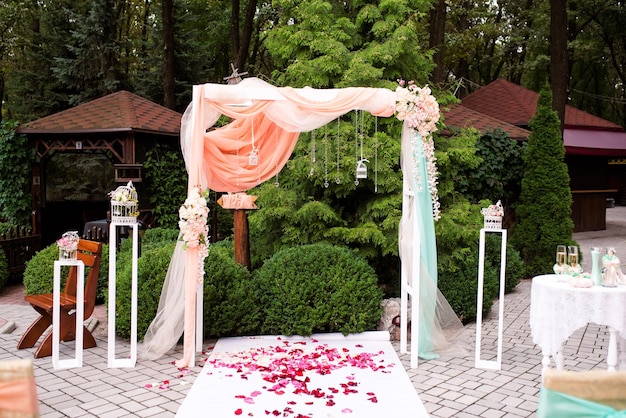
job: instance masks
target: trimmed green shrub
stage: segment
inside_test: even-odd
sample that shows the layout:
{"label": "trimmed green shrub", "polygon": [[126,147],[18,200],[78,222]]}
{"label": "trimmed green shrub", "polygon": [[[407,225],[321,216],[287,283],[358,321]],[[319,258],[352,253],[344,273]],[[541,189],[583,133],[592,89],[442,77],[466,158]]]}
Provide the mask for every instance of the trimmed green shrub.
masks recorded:
{"label": "trimmed green shrub", "polygon": [[[476,316],[478,281],[478,244],[475,249],[465,249],[454,253],[451,257],[443,258],[438,262],[438,286],[459,318],[465,324],[475,320]],[[494,299],[498,296],[499,280],[496,270],[486,256],[484,274],[483,301],[483,315],[487,315],[491,310]]]}
{"label": "trimmed green shrub", "polygon": [[[137,266],[138,271],[137,276],[138,281],[137,298],[138,302],[137,311],[137,336],[140,340],[145,334],[156,313],[164,281],[175,246],[175,241],[143,249],[142,256],[138,259]],[[117,255],[116,300],[116,334],[126,338],[130,337],[132,266],[131,260],[132,254],[132,246],[130,240],[126,240],[122,245]]]}
{"label": "trimmed green shrub", "polygon": [[157,246],[165,242],[169,243],[177,241],[180,232],[178,229],[158,227],[159,228],[155,228],[147,229],[144,233],[141,243],[142,249],[153,246]]}
{"label": "trimmed green shrub", "polygon": [[[58,260],[59,254],[58,246],[54,243],[39,251],[26,263],[26,267],[23,276],[23,282],[26,295],[41,294],[47,294],[53,292],[54,261]],[[98,289],[96,297],[96,303],[101,303],[105,300],[105,296],[108,291],[108,245],[103,245],[98,282]],[[62,290],[64,287],[69,269],[66,267],[62,267],[60,281]],[[87,276],[89,269],[88,266],[85,271],[85,278]]]}
{"label": "trimmed green shrub", "polygon": [[519,221],[513,230],[511,242],[519,250],[525,265],[527,277],[551,272],[554,261],[554,253],[557,245],[571,243],[574,225],[571,215],[572,199],[568,169],[564,161],[565,153],[558,115],[552,108],[552,93],[547,85],[540,91],[536,112],[529,124],[532,130],[524,155],[524,174],[522,179],[520,200],[516,210]]}
{"label": "trimmed green shrub", "polygon": [[[59,254],[58,246],[54,243],[46,247],[39,251],[27,262],[23,277],[24,290],[26,295],[43,294],[48,294],[53,292],[53,283],[54,261],[58,260]],[[62,271],[61,278],[61,288],[63,288],[67,274]]]}
{"label": "trimmed green shrub", "polygon": [[[242,266],[235,262],[232,242],[221,242],[210,246],[209,255],[205,261],[204,300],[204,335],[216,337],[258,332],[260,318],[260,305],[254,301],[256,291],[250,285],[250,273]],[[163,285],[176,243],[175,241],[168,241],[164,238],[159,245],[153,243],[143,247],[142,254],[138,261],[138,311],[137,330],[139,340],[143,337],[156,314]],[[117,334],[128,339],[130,335],[131,291],[132,267],[130,263],[130,255],[131,247],[123,243],[118,259],[127,259],[118,272],[116,302],[116,313],[118,317],[116,328]],[[157,231],[155,235],[168,236]]]}
{"label": "trimmed green shrub", "polygon": [[345,247],[332,246],[327,244],[312,244],[281,250],[254,272],[252,286],[259,289],[261,305],[264,311],[265,319],[261,327],[261,333],[292,335],[309,335],[315,332],[333,332],[340,331],[344,334],[360,332],[375,328],[381,314],[382,291],[377,285],[377,278],[373,269],[359,256]]}
{"label": "trimmed green shrub", "polygon": [[204,335],[214,337],[236,335],[255,334],[259,331],[261,311],[257,289],[252,285],[250,272],[244,267],[235,262],[233,241],[221,241],[210,246],[209,254],[205,261],[204,300]]}
{"label": "trimmed green shrub", "polygon": [[[507,241],[506,251],[505,286],[505,294],[514,290],[524,276],[524,267],[519,252]],[[500,258],[502,236],[499,234],[487,233],[485,245],[486,243],[485,257],[489,260],[489,264],[494,271],[498,281],[498,293],[499,291],[499,280],[501,259]]]}

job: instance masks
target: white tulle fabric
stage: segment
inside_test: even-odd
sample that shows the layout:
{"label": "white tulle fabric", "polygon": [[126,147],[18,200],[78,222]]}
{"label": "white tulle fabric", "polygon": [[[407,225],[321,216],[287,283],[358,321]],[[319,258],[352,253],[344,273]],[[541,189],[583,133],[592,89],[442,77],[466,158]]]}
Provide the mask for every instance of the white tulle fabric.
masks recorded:
{"label": "white tulle fabric", "polygon": [[[194,86],[193,99],[183,116],[181,127],[181,145],[189,178],[188,185],[189,190],[196,186],[220,192],[239,192],[248,190],[277,175],[290,157],[300,132],[316,129],[355,109],[365,110],[376,116],[387,117],[394,115],[395,93],[387,89],[373,88],[354,88],[319,90],[310,88],[296,89],[288,87],[278,88],[255,78],[249,78],[236,85],[209,84]],[[184,331],[184,358],[176,363],[181,368],[193,363],[194,348],[196,288],[195,284],[197,265],[187,251],[177,247],[168,272],[157,315],[144,339],[140,352],[144,358],[158,358],[171,349]],[[253,145],[259,150],[259,164],[252,166],[247,163]],[[429,289],[425,289],[421,296],[438,300],[435,280]],[[216,129],[212,128],[222,114],[231,118],[231,123]],[[450,316],[437,313],[435,317],[440,318],[441,324],[434,327],[439,330],[451,321]],[[419,263],[419,261],[405,258],[402,263]],[[432,337],[441,342],[443,332]],[[435,343],[436,347],[445,348],[446,344]],[[432,223],[430,209],[427,215]]]}
{"label": "white tulle fabric", "polygon": [[176,245],[168,270],[160,298],[156,316],[150,325],[146,333],[142,344],[138,344],[138,356],[143,359],[152,360],[157,359],[174,349],[183,332],[185,301],[183,277],[184,278],[185,259],[184,255],[183,242],[179,241]]}

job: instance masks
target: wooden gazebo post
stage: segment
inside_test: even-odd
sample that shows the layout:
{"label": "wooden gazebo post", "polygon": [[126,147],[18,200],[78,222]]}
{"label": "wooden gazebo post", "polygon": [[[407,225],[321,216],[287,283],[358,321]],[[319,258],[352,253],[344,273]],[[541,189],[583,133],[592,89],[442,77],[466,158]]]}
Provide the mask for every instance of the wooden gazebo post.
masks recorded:
{"label": "wooden gazebo post", "polygon": [[249,270],[251,269],[251,262],[249,242],[249,233],[247,211],[257,209],[255,202],[258,196],[253,196],[242,193],[227,194],[223,195],[216,201],[225,209],[232,209],[234,214],[234,243],[235,261]]}
{"label": "wooden gazebo post", "polygon": [[[257,209],[253,202],[256,198],[250,201],[250,205],[244,204],[242,199],[236,199],[238,203],[226,203],[226,200],[231,201],[222,197],[217,201],[221,206],[227,209],[233,209],[234,223],[234,242],[235,262],[245,267],[250,271],[251,269],[251,260],[249,242],[249,228],[247,214],[247,210],[252,209]],[[241,75],[247,75],[247,72],[242,73],[238,73],[238,69],[231,63],[232,72],[230,76],[224,78],[228,84],[237,84],[242,81]],[[239,193],[233,196],[243,196]]]}

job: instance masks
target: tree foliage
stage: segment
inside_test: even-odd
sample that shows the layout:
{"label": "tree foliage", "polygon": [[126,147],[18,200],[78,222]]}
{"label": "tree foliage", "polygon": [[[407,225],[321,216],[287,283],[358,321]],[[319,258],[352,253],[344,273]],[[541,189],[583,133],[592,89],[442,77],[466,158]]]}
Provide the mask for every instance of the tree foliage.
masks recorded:
{"label": "tree foliage", "polygon": [[518,223],[512,233],[512,242],[519,251],[525,263],[528,276],[550,272],[554,261],[554,253],[557,245],[570,243],[574,226],[571,216],[572,195],[569,186],[569,174],[564,159],[565,154],[558,116],[551,108],[551,94],[548,87],[544,87],[539,95],[536,112],[530,123],[532,131],[524,155],[524,171],[520,199],[517,209]]}
{"label": "tree foliage", "polygon": [[29,146],[25,136],[16,134],[15,130],[17,126],[16,122],[2,121],[0,125],[0,203],[0,217],[3,221],[19,226],[30,226],[31,201],[32,197],[30,191],[30,171],[34,152]]}
{"label": "tree foliage", "polygon": [[158,225],[163,228],[178,228],[178,210],[184,201],[187,194],[187,176],[182,155],[180,150],[173,150],[168,146],[160,144],[156,144],[146,155],[146,160],[144,163],[145,175],[150,191],[150,203],[153,208],[153,214]]}

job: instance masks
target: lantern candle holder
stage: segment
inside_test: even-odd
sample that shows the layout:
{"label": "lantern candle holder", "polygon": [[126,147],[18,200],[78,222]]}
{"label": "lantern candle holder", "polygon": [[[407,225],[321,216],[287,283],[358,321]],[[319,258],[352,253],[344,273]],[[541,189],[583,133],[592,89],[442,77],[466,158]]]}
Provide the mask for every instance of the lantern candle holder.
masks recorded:
{"label": "lantern candle holder", "polygon": [[486,230],[497,231],[502,230],[502,220],[504,215],[504,211],[500,200],[495,205],[491,205],[487,208],[483,208],[481,211],[484,217],[484,229]]}
{"label": "lantern candle holder", "polygon": [[109,193],[111,200],[111,221],[120,224],[136,224],[138,213],[138,201],[136,189],[130,181],[124,186],[120,186],[113,191]]}

